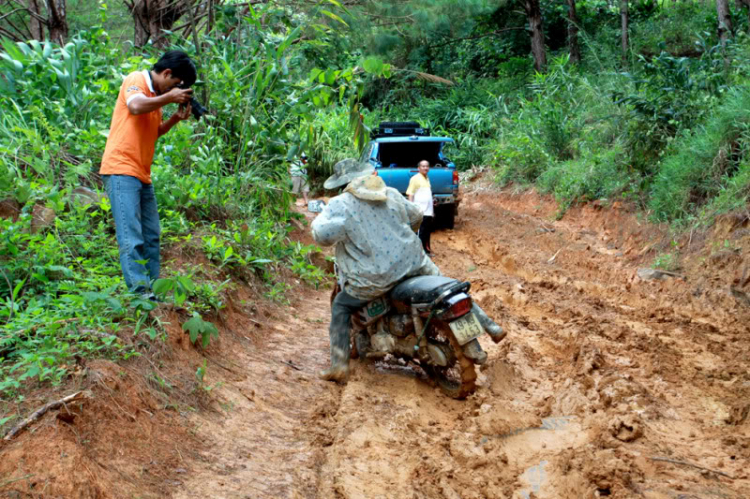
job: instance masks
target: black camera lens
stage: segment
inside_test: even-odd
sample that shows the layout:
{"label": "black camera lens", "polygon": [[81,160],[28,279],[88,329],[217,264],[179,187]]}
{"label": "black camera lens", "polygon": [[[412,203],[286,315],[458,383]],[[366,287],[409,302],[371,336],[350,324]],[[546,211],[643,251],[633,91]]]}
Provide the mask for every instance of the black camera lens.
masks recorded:
{"label": "black camera lens", "polygon": [[[194,116],[196,120],[200,120],[202,116],[208,113],[208,110],[199,103],[195,98],[196,97],[191,97],[190,102],[192,115]],[[185,89],[190,87],[185,86],[183,83],[177,84],[177,88]]]}
{"label": "black camera lens", "polygon": [[200,120],[202,116],[209,111],[204,107],[193,97],[191,97],[190,104],[192,113],[196,120]]}

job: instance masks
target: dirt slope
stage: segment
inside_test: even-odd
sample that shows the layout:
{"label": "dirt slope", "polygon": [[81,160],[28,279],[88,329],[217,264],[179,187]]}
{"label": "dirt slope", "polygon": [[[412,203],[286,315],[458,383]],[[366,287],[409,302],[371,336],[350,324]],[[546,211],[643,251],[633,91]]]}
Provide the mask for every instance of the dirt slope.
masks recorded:
{"label": "dirt slope", "polygon": [[[161,433],[158,445],[171,460],[159,476],[158,491],[143,497],[415,499],[449,498],[570,499],[602,497],[681,498],[749,498],[750,412],[750,322],[749,221],[745,216],[722,219],[711,231],[686,235],[672,244],[663,229],[648,225],[624,207],[589,206],[572,210],[554,222],[555,206],[533,194],[514,195],[479,188],[466,195],[456,229],[434,234],[435,261],[446,275],[471,280],[473,297],[510,333],[500,346],[483,340],[490,359],[480,372],[478,393],[464,401],[449,400],[406,367],[358,363],[347,387],[317,381],[315,373],[327,364],[328,291],[299,288],[290,310],[280,306],[253,320],[236,304],[231,308],[210,358],[208,384],[217,383],[204,410],[182,414],[181,430],[173,434],[184,446],[176,461]],[[687,257],[677,277],[642,280],[636,272],[676,245]],[[85,497],[133,497],[131,488],[117,489],[116,475]],[[106,467],[107,457],[99,452],[97,459]]]}
{"label": "dirt slope", "polygon": [[[620,207],[608,209],[592,206],[571,211],[562,221],[554,221],[555,207],[532,194],[517,196],[480,191],[468,195],[456,230],[435,234],[436,261],[445,274],[473,281],[473,295],[510,333],[500,346],[484,341],[491,360],[481,372],[479,391],[466,401],[450,401],[405,367],[357,363],[352,381],[344,388],[317,382],[311,374],[326,363],[327,292],[310,293],[296,304],[296,317],[272,332],[265,350],[266,360],[290,358],[302,371],[250,362],[249,377],[266,405],[253,404],[225,421],[208,475],[198,474],[179,497],[398,498],[545,498],[626,497],[671,498],[750,497],[750,482],[744,462],[750,457],[748,427],[748,308],[736,278],[747,253],[747,237],[740,232],[747,221],[735,225],[733,265],[723,265],[713,250],[690,241],[693,266],[683,269],[685,279],[641,280],[636,271],[651,262],[659,247],[671,248],[660,229],[648,226]],[[217,478],[218,462],[229,470],[227,478]]]}

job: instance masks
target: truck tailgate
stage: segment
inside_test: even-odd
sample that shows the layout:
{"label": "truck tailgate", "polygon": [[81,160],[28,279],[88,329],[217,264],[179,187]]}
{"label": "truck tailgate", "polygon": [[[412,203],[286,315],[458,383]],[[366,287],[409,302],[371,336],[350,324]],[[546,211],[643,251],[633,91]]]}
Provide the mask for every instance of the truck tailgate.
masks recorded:
{"label": "truck tailgate", "polygon": [[[410,180],[418,172],[417,168],[378,168],[377,173],[389,187],[395,188],[404,195],[406,191]],[[433,194],[452,194],[454,189],[453,180],[453,169],[445,168],[431,168],[428,174]]]}

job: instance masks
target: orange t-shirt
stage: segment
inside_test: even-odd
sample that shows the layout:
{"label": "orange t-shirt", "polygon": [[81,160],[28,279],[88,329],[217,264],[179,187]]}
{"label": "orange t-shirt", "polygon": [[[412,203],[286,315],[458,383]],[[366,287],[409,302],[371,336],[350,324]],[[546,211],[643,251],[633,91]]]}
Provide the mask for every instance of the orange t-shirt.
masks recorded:
{"label": "orange t-shirt", "polygon": [[129,74],[124,80],[121,86],[113,114],[108,138],[99,173],[104,175],[111,174],[134,176],[146,184],[151,184],[151,166],[158,136],[158,130],[162,120],[162,110],[158,109],[150,112],[137,115],[132,114],[126,105],[135,96],[140,94],[150,97],[156,96],[149,71],[142,71]]}

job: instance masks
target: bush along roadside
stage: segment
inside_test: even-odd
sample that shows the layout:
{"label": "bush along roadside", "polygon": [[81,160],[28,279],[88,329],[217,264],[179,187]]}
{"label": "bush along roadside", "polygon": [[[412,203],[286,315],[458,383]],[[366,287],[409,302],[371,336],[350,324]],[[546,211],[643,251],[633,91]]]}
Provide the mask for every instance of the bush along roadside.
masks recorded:
{"label": "bush along roadside", "polygon": [[[126,359],[145,352],[149,343],[164,337],[164,327],[149,312],[158,304],[127,293],[122,278],[108,199],[103,194],[97,172],[113,107],[124,74],[150,67],[159,54],[124,52],[100,27],[76,34],[64,47],[51,43],[2,43],[0,63],[0,97],[4,101],[0,122],[0,398],[23,398],[24,390],[43,383],[61,384],[83,358]],[[296,214],[289,209],[292,198],[287,185],[288,160],[316,140],[311,124],[321,109],[353,107],[359,95],[360,78],[353,69],[313,68],[301,55],[312,41],[303,35],[321,29],[315,18],[275,9],[272,23],[258,21],[274,6],[260,5],[246,18],[234,20],[243,39],[253,40],[251,51],[227,40],[206,39],[201,51],[188,43],[176,47],[195,55],[204,81],[211,82],[206,104],[212,112],[200,121],[183,122],[159,141],[152,171],[162,225],[162,255],[177,248],[199,264],[181,265],[166,262],[154,287],[160,299],[184,309],[184,329],[196,346],[208,346],[218,333],[211,320],[225,305],[232,278],[261,283],[270,298],[284,301],[284,275],[291,273],[306,283],[317,286],[328,276],[311,262],[317,249],[294,241],[288,236]]]}

